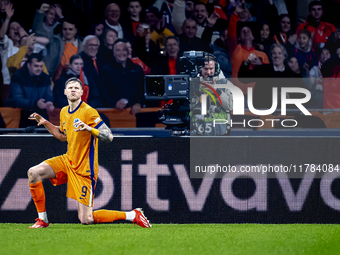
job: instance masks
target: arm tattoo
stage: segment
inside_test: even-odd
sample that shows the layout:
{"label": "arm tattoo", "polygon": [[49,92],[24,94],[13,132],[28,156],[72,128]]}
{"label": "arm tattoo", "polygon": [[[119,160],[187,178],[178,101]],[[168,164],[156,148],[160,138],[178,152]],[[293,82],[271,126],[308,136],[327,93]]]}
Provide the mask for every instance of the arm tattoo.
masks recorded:
{"label": "arm tattoo", "polygon": [[109,129],[105,123],[101,125],[98,130],[99,130],[99,133],[98,138],[101,140],[110,142],[111,140],[112,142],[113,136],[111,130]]}

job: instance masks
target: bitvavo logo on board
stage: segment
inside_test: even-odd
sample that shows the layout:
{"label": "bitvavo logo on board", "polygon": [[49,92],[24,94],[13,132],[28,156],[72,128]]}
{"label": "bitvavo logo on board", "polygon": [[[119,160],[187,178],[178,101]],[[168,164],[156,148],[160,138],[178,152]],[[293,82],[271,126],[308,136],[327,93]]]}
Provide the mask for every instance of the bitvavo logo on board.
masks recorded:
{"label": "bitvavo logo on board", "polygon": [[[313,115],[302,105],[307,102],[311,99],[311,95],[310,91],[304,88],[294,87],[281,88],[281,115],[285,116],[286,114],[287,105],[294,105],[305,115]],[[221,99],[219,95],[216,91],[216,89],[228,89],[232,92],[233,96],[233,115],[245,115],[244,106],[244,95],[241,89],[235,86],[230,82],[228,80],[227,84],[217,84],[209,85],[203,82],[203,85],[209,88],[216,96],[222,105]],[[255,109],[253,105],[253,92],[251,87],[248,87],[247,92],[248,92],[248,96],[247,100],[249,111],[255,115],[262,116],[271,114],[275,112],[277,108],[278,102],[278,88],[273,86],[272,91],[272,105],[270,109]],[[207,96],[212,97],[213,101],[216,102],[215,97],[207,90],[201,89],[207,93],[201,94],[201,101],[202,105],[201,110],[201,115],[207,115]],[[297,121],[293,119],[285,119],[281,121],[282,126],[292,128],[298,125]],[[264,121],[257,119],[248,120],[248,125],[251,127],[260,127],[264,125]],[[229,120],[223,119],[213,119],[213,127],[218,124],[227,124]],[[305,96],[303,98],[289,98],[286,96],[290,93],[299,93]],[[273,128],[275,122],[280,121],[279,119],[264,119],[270,122]],[[249,124],[254,121],[261,122],[261,126],[253,126]],[[245,128],[245,120],[242,122],[238,122],[233,124],[242,124]],[[286,121],[294,122],[294,124],[290,125],[285,124]],[[232,119],[230,124],[232,128]]]}

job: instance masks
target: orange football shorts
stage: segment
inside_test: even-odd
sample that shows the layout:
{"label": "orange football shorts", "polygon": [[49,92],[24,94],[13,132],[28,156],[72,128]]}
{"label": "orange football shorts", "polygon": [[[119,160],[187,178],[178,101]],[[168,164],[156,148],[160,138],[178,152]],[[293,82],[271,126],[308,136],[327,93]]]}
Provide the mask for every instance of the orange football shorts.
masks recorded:
{"label": "orange football shorts", "polygon": [[83,176],[76,173],[68,159],[65,154],[45,160],[44,162],[51,166],[54,171],[57,177],[50,180],[54,186],[60,185],[68,182],[67,191],[67,197],[74,199],[83,204],[90,207],[93,207],[94,192],[97,180],[97,176]]}

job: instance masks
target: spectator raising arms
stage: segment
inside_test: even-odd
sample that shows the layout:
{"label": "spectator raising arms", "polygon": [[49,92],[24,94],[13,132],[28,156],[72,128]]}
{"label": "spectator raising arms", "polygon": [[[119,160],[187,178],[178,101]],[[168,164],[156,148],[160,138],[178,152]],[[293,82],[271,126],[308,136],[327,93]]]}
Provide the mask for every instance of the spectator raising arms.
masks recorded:
{"label": "spectator raising arms", "polygon": [[[45,46],[49,41],[47,38],[43,37],[36,37],[35,34],[28,35],[26,31],[21,27],[19,29],[19,34],[21,34],[20,47],[18,52],[12,56],[7,59],[7,66],[9,70],[11,75],[18,69],[19,69],[24,65],[28,58],[32,53],[38,53],[42,50],[40,49]],[[43,72],[49,75],[49,74],[46,67],[44,61],[43,63]]]}
{"label": "spectator raising arms", "polygon": [[177,33],[175,32],[180,33],[177,26],[181,26],[185,18],[185,4],[184,0],[156,0],[153,6],[153,7],[157,8],[159,12],[164,18],[164,24],[172,33],[176,34]]}
{"label": "spectator raising arms", "polygon": [[60,34],[54,36],[52,41],[48,49],[48,53],[45,59],[46,66],[48,71],[55,80],[59,78],[62,72],[69,60],[71,56],[81,52],[83,48],[81,41],[82,41],[77,35],[77,29],[74,22],[70,19],[64,19],[62,22],[62,30]]}
{"label": "spectator raising arms", "polygon": [[202,38],[205,42],[209,44],[214,42],[218,37],[219,39],[219,33],[220,31],[228,26],[228,22],[225,20],[219,17],[219,16],[216,12],[212,12],[210,15],[204,3],[197,3],[194,8],[194,19],[196,20],[197,24],[197,30],[196,35],[198,38]]}
{"label": "spectator raising arms", "polygon": [[150,26],[151,34],[151,39],[161,50],[164,49],[164,43],[165,39],[169,36],[173,36],[174,35],[166,26],[165,22],[165,18],[160,13],[156,7],[150,7],[145,10],[145,22]]}
{"label": "spectator raising arms", "polygon": [[32,27],[33,32],[38,36],[45,37],[51,41],[53,40],[54,32],[54,31],[58,24],[61,24],[57,21],[63,18],[62,9],[60,5],[58,4],[50,5],[46,3],[43,3],[40,8],[38,11],[37,9],[34,19]]}
{"label": "spectator raising arms", "polygon": [[4,21],[4,19],[1,19],[3,18],[7,18],[5,17],[7,16],[3,17],[3,15],[1,15],[2,14],[6,12],[6,6],[8,5],[12,5],[13,7],[13,2],[10,0],[4,0],[0,2],[0,12],[1,20],[1,25]]}
{"label": "spectator raising arms", "polygon": [[[13,22],[9,25],[9,22],[14,13],[14,10],[12,4],[5,5],[6,17],[7,17],[0,30],[0,52],[2,63],[2,73],[4,90],[3,95],[3,100],[5,101],[8,95],[9,91],[9,85],[11,76],[16,70],[21,68],[27,59],[28,56],[34,52],[38,52],[48,44],[49,40],[43,37],[37,37],[33,34],[29,35],[24,29],[18,22]],[[47,69],[43,63],[43,71],[48,75]],[[9,37],[5,34],[8,28],[9,27]]]}
{"label": "spectator raising arms", "polygon": [[[3,88],[0,87],[0,102],[5,102],[7,98],[9,93],[10,75],[9,71],[7,67],[7,59],[15,54],[19,51],[20,38],[19,31],[20,24],[16,22],[9,23],[14,13],[13,4],[9,4],[3,7],[6,15],[4,22],[2,24],[0,31],[0,52],[2,68],[2,82]],[[8,37],[6,34],[9,26]]]}

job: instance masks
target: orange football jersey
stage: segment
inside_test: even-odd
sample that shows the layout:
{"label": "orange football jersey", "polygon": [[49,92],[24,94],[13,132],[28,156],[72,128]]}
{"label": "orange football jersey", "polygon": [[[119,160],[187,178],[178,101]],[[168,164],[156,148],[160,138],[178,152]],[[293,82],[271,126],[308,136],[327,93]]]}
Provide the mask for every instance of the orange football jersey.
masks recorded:
{"label": "orange football jersey", "polygon": [[74,130],[78,128],[77,122],[80,120],[89,126],[97,129],[104,123],[96,110],[84,102],[81,102],[77,108],[70,113],[69,106],[65,106],[60,113],[60,132],[64,133],[67,136],[68,148],[66,155],[73,170],[77,174],[83,176],[89,176],[93,177],[98,175],[98,139],[89,132],[87,131],[81,131],[77,132]]}

